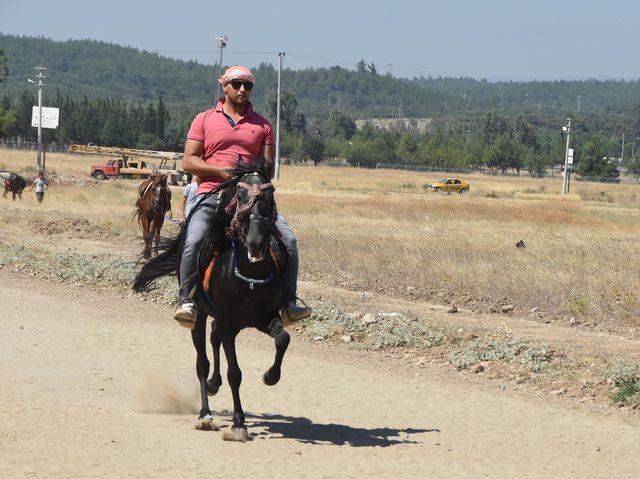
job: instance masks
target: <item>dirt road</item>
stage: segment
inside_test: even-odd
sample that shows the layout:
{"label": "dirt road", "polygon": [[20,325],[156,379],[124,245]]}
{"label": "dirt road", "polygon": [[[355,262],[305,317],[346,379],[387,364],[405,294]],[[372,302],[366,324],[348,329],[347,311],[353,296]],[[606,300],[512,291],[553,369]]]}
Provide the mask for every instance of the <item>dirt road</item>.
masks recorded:
{"label": "dirt road", "polygon": [[[0,270],[0,372],[1,376],[0,477],[230,477],[233,473],[247,477],[328,477],[637,477],[640,466],[640,427],[617,418],[608,418],[556,404],[551,405],[484,391],[481,386],[449,384],[428,376],[414,377],[391,373],[375,364],[351,363],[348,354],[330,354],[311,344],[293,340],[280,384],[270,389],[261,383],[261,373],[271,362],[273,351],[270,339],[251,333],[240,336],[239,356],[244,375],[242,395],[254,441],[244,444],[222,442],[221,432],[203,432],[193,429],[197,412],[195,358],[187,331],[171,323],[167,307],[107,293],[101,295],[65,285],[40,284]],[[211,405],[219,412],[232,406],[226,383]],[[230,425],[227,412],[217,416],[223,427]]]}

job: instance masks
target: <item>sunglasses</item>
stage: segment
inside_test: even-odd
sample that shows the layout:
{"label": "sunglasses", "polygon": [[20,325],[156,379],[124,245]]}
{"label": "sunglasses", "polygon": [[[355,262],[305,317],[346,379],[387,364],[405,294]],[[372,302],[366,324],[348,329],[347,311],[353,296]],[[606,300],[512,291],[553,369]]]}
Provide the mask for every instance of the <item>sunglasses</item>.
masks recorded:
{"label": "sunglasses", "polygon": [[237,80],[236,80],[229,82],[233,88],[235,90],[239,90],[243,85],[246,91],[251,91],[254,85],[250,82],[246,81],[245,82]]}

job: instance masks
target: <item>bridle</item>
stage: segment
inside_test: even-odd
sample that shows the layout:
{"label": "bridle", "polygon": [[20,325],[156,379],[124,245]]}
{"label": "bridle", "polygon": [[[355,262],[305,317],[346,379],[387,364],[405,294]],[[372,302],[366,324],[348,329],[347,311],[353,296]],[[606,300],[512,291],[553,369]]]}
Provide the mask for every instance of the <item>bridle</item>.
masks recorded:
{"label": "bridle", "polygon": [[[257,199],[264,195],[266,191],[275,191],[274,185],[270,182],[257,185],[252,185],[242,181],[244,177],[237,183],[236,188],[242,189],[247,192],[249,199],[246,203],[240,204],[236,194],[229,204],[226,208],[226,213],[233,216],[230,225],[227,229],[227,235],[231,238],[233,253],[234,275],[239,279],[249,284],[250,289],[253,290],[256,284],[266,284],[272,281],[275,273],[275,268],[272,263],[270,273],[264,278],[253,278],[243,275],[240,271],[238,264],[238,257],[236,241],[244,242],[246,233],[242,223],[248,218],[248,223],[255,221],[261,222],[265,227],[267,234],[278,234],[278,230],[275,226],[278,214],[275,202],[273,204],[273,210],[270,216],[263,216],[259,214],[253,213],[251,211]],[[249,175],[260,176],[257,172]]]}
{"label": "bridle", "polygon": [[[275,224],[277,217],[277,209],[274,203],[271,216],[263,216],[255,213],[251,213],[255,201],[263,195],[268,190],[275,191],[274,185],[270,182],[257,185],[252,185],[242,181],[237,182],[236,187],[244,190],[248,193],[249,199],[246,203],[240,204],[236,195],[226,208],[226,213],[233,216],[226,234],[232,238],[236,238],[243,241],[245,233],[241,223],[248,217],[249,222],[254,221],[259,221],[272,233],[276,231]],[[251,175],[260,175],[257,173],[251,173]]]}
{"label": "bridle", "polygon": [[143,196],[146,195],[149,190],[152,190],[152,208],[155,214],[163,215],[168,208],[167,199],[167,181],[166,176],[157,176],[147,187]]}

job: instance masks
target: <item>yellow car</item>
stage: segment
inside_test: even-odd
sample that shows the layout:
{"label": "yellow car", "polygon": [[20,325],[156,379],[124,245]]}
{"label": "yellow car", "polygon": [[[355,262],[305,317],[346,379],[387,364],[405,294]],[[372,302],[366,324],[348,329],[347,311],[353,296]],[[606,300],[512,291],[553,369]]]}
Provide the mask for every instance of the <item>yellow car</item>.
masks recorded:
{"label": "yellow car", "polygon": [[464,194],[468,192],[470,188],[470,184],[456,178],[443,178],[430,185],[429,190],[435,192],[442,193],[446,192],[447,193],[458,192],[456,193]]}

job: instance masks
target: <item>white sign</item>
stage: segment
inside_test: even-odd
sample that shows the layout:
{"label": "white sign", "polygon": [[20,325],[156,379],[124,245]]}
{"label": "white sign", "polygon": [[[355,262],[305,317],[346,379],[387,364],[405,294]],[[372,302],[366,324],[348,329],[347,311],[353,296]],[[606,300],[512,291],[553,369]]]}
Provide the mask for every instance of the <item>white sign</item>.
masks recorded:
{"label": "white sign", "polygon": [[[58,127],[59,123],[59,109],[50,107],[42,107],[42,128],[47,128],[54,129]],[[39,121],[39,110],[38,106],[33,106],[32,111],[32,116],[31,127],[38,127]]]}
{"label": "white sign", "polygon": [[568,157],[567,162],[569,165],[573,165],[574,159],[574,149],[571,149],[571,147],[568,151]]}

